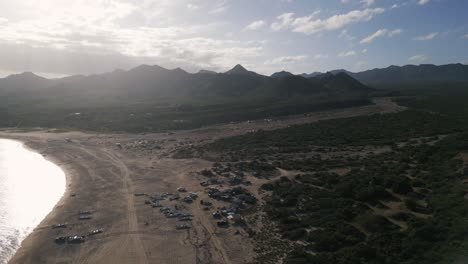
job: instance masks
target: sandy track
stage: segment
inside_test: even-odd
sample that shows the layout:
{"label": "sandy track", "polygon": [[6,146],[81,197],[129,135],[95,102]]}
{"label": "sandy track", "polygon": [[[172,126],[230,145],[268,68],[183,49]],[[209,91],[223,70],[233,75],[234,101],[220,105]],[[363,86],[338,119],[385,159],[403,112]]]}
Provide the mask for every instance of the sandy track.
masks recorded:
{"label": "sandy track", "polygon": [[[192,263],[246,263],[253,255],[251,242],[245,233],[238,235],[234,234],[236,229],[219,229],[208,212],[203,211],[198,203],[183,206],[194,215],[193,228],[188,231],[175,231],[175,221],[164,217],[158,210],[152,209],[143,203],[144,198],[133,196],[138,192],[153,193],[174,192],[177,187],[184,186],[201,194],[201,199],[206,198],[198,179],[190,177],[191,173],[211,166],[210,162],[196,159],[176,160],[167,157],[182,141],[205,142],[218,138],[242,134],[257,129],[274,129],[296,124],[314,122],[319,120],[402,111],[404,109],[387,98],[375,99],[375,105],[295,116],[273,122],[257,121],[212,126],[188,131],[178,131],[172,134],[153,134],[141,135],[123,134],[115,135],[87,134],[78,132],[64,133],[49,133],[42,131],[26,133],[0,132],[0,137],[22,140],[65,170],[67,177],[67,192],[53,211],[23,243],[21,248],[10,262],[14,264],[69,263],[110,263],[114,264],[141,263],[181,264]],[[54,243],[55,237],[65,235],[84,234],[96,228],[104,228],[105,232],[89,239],[81,245],[59,245]],[[114,145],[118,142],[124,145],[141,140],[152,140],[161,141],[159,150],[119,149]],[[93,219],[86,221],[77,220],[79,210],[93,210]],[[57,223],[70,223],[69,228],[63,230],[51,229],[50,226]],[[67,143],[66,138],[72,139],[72,143]]]}
{"label": "sandy track", "polygon": [[[135,208],[134,191],[133,184],[130,177],[130,172],[128,168],[122,161],[122,160],[114,156],[115,155],[107,150],[103,149],[102,152],[111,160],[113,160],[120,170],[121,174],[123,177],[123,187],[127,196],[127,209],[128,227],[127,242],[125,246],[127,250],[131,251],[135,257],[131,259],[133,259],[136,263],[140,263],[144,264],[149,263],[147,259],[146,253],[140,238],[140,234],[138,231],[139,226]],[[122,259],[121,252],[116,252],[112,254],[112,263],[118,263],[119,259]]]}

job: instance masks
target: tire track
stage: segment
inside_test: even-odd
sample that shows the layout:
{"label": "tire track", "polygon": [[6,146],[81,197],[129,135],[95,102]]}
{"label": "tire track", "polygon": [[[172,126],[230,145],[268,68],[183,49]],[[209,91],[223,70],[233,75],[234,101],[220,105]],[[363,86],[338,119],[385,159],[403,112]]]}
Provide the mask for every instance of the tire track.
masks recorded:
{"label": "tire track", "polygon": [[117,157],[116,157],[111,153],[108,150],[102,149],[103,153],[110,159],[114,161],[114,162],[120,170],[123,177],[123,188],[125,193],[127,197],[127,208],[128,230],[132,233],[128,233],[127,243],[132,244],[136,254],[135,263],[147,264],[148,263],[147,255],[139,233],[135,233],[139,228],[138,223],[138,219],[136,213],[135,203],[133,194],[134,192],[133,185],[130,176],[130,172],[127,166]]}

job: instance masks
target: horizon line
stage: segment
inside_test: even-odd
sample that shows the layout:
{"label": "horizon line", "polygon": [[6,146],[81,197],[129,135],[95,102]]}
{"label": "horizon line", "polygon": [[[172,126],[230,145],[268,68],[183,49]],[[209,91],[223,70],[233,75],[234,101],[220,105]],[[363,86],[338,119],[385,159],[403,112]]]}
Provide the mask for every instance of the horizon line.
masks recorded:
{"label": "horizon line", "polygon": [[80,74],[64,74],[41,72],[28,71],[18,72],[14,72],[8,71],[8,74],[2,75],[0,71],[0,79],[5,79],[9,77],[25,74],[31,73],[39,77],[49,80],[57,80],[65,78],[78,76],[87,77],[100,75],[109,74],[119,71],[128,72],[142,66],[155,67],[159,67],[169,71],[182,70],[189,74],[197,74],[201,71],[209,71],[218,74],[223,74],[234,68],[239,65],[247,70],[266,77],[271,77],[273,74],[281,72],[287,72],[297,76],[300,76],[304,74],[312,74],[317,73],[324,74],[335,71],[345,71],[354,74],[373,70],[386,69],[390,67],[397,67],[416,66],[416,67],[425,65],[436,66],[459,65],[463,65],[468,66],[468,64],[464,62],[452,62],[454,63],[440,64],[423,63],[419,64],[410,64],[396,65],[394,64],[384,67],[369,68],[361,71],[350,71],[344,68],[336,68],[331,70],[325,71],[318,71],[298,73],[294,73],[289,71],[285,69],[268,74],[264,74],[248,69],[241,64],[237,64],[231,68],[227,70],[223,71],[217,71],[211,70],[201,69],[196,72],[187,71],[181,67],[171,68],[167,68],[163,66],[156,64],[151,65],[147,64],[140,64],[136,66],[130,68],[126,70],[120,68],[116,68],[110,71],[102,72],[98,73]]}

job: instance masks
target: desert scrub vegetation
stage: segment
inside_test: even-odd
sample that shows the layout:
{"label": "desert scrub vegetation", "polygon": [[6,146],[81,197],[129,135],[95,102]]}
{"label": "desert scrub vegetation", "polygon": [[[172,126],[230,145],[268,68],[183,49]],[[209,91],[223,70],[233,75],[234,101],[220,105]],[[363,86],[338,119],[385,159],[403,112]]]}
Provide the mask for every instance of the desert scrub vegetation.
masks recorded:
{"label": "desert scrub vegetation", "polygon": [[[468,226],[468,206],[465,199],[468,189],[465,184],[464,163],[458,159],[460,153],[468,151],[468,131],[464,131],[459,119],[423,110],[408,110],[400,113],[331,120],[272,131],[264,131],[222,140],[200,147],[201,151],[218,152],[227,160],[231,156],[247,160],[260,156],[274,167],[303,172],[293,177],[284,177],[266,183],[260,187],[266,193],[264,211],[274,227],[274,231],[282,241],[292,243],[293,247],[288,247],[283,258],[284,263],[337,263],[341,264],[362,263],[453,263],[466,257]],[[263,244],[257,247],[257,255],[265,257],[270,253]],[[345,174],[339,175],[332,169],[347,167]],[[386,151],[366,151],[370,146],[380,147]],[[341,154],[329,155],[330,151]]]}
{"label": "desert scrub vegetation", "polygon": [[245,135],[222,139],[203,147],[208,151],[235,151],[247,155],[254,156],[274,152],[285,153],[292,152],[296,153],[312,151],[315,146],[354,146],[377,145],[391,145],[396,142],[406,141],[413,138],[432,136],[460,131],[460,125],[457,120],[424,111],[409,110],[394,114],[377,114],[366,116],[320,121],[315,123],[294,126],[273,131],[262,131]]}

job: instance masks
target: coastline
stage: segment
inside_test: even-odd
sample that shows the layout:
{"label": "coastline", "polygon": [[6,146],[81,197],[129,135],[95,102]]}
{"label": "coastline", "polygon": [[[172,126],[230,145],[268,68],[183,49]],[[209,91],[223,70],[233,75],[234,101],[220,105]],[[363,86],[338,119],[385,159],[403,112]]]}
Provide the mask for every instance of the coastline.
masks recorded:
{"label": "coastline", "polygon": [[[215,230],[210,214],[204,213],[198,205],[185,210],[191,210],[196,217],[191,231],[180,231],[175,229],[175,223],[145,204],[143,198],[134,196],[135,193],[159,193],[175,190],[182,185],[199,192],[204,191],[197,180],[186,176],[211,166],[210,162],[195,159],[185,160],[175,160],[167,158],[167,151],[172,151],[178,141],[167,140],[167,144],[150,157],[146,152],[128,150],[120,150],[115,146],[117,142],[127,145],[140,139],[172,137],[165,134],[137,135],[122,134],[112,135],[85,134],[80,132],[62,133],[51,133],[44,131],[25,132],[19,133],[0,131],[0,137],[24,142],[24,146],[37,153],[61,168],[66,176],[66,189],[63,196],[53,209],[21,244],[15,255],[9,260],[11,264],[66,263],[170,263],[176,258],[181,263],[192,263],[197,260],[203,263],[245,263],[252,256],[250,243],[246,241],[247,235],[234,235],[235,230]],[[56,244],[53,239],[60,236],[83,235],[102,227],[106,232],[87,238],[85,242],[80,244]],[[92,211],[92,219],[84,221],[78,220],[78,212],[83,210]],[[51,225],[67,222],[67,228],[52,229]],[[181,139],[186,137],[188,132],[184,132],[171,136]],[[71,138],[71,143],[66,140]]]}
{"label": "coastline", "polygon": [[34,241],[34,239],[30,239],[31,235],[39,228],[49,227],[53,225],[51,221],[54,217],[57,212],[57,209],[60,204],[67,203],[71,193],[73,192],[70,186],[73,180],[73,178],[70,171],[66,169],[66,164],[63,164],[58,157],[51,155],[46,156],[41,153],[41,147],[35,142],[30,139],[25,139],[20,137],[14,136],[10,136],[10,137],[6,134],[1,134],[0,138],[13,141],[20,143],[23,148],[27,150],[38,154],[46,160],[52,163],[59,168],[63,173],[65,177],[65,185],[63,194],[60,198],[54,205],[50,212],[41,220],[21,242],[18,249],[14,253],[7,262],[10,263],[14,263],[14,259],[18,252],[22,248],[28,248],[29,244],[40,243],[39,241]]}
{"label": "coastline", "polygon": [[[40,148],[34,146],[34,142],[25,142],[20,140],[16,140],[23,144],[23,147],[42,156],[44,159],[54,164],[62,170],[65,176],[65,189],[63,194],[61,198],[57,202],[52,209],[46,216],[21,243],[19,248],[11,258],[8,263],[14,263],[13,259],[14,259],[20,249],[24,247],[28,248],[29,244],[40,243],[40,241],[35,241],[32,239],[28,239],[37,228],[49,227],[53,225],[52,219],[56,216],[58,205],[69,202],[70,197],[73,192],[71,188],[74,176],[73,178],[70,170],[68,170],[66,164],[62,164],[59,158],[52,155],[45,156],[40,152]],[[75,175],[76,178],[78,175]]]}
{"label": "coastline", "polygon": [[[19,248],[9,261],[8,263],[49,263],[49,260],[56,254],[48,253],[48,251],[54,251],[54,249],[47,249],[56,246],[54,243],[55,234],[51,234],[51,226],[58,223],[73,223],[73,217],[63,217],[64,214],[75,214],[68,209],[72,207],[74,202],[72,195],[78,191],[77,187],[84,183],[80,183],[80,173],[79,168],[80,164],[64,154],[72,152],[64,147],[66,143],[64,136],[67,134],[44,134],[43,132],[11,133],[0,133],[0,137],[21,142],[25,148],[39,154],[47,160],[53,163],[57,166],[64,172],[66,183],[64,193],[60,199],[53,208],[47,215],[21,243]],[[54,150],[51,151],[50,142],[54,142]],[[44,244],[49,245],[44,247]]]}

